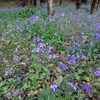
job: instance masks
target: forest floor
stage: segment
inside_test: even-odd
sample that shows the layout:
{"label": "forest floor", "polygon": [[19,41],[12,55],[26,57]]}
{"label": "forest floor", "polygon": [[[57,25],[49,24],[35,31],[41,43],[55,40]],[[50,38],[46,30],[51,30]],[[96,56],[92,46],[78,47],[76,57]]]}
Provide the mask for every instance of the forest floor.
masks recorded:
{"label": "forest floor", "polygon": [[6,8],[17,7],[18,7],[18,6],[21,2],[17,0],[15,1],[6,1],[4,2],[0,1],[0,9]]}
{"label": "forest floor", "polygon": [[100,8],[95,12],[91,16],[89,11],[90,9],[90,4],[86,5],[82,5],[81,9],[77,10],[75,8],[75,4],[64,3],[60,6],[56,4],[52,6],[56,11],[55,16],[47,16],[47,5],[45,4],[40,8],[35,7],[30,9],[17,7],[9,9],[4,8],[0,10],[0,100],[100,100]]}
{"label": "forest floor", "polygon": [[[13,0],[15,1],[3,1],[5,2],[1,1],[0,2],[0,9],[6,8],[10,8],[15,7],[15,8],[19,6],[22,2],[18,0]],[[71,1],[67,0],[68,3],[74,3]],[[44,4],[44,2],[41,3]],[[56,3],[56,2],[55,1],[55,3]]]}

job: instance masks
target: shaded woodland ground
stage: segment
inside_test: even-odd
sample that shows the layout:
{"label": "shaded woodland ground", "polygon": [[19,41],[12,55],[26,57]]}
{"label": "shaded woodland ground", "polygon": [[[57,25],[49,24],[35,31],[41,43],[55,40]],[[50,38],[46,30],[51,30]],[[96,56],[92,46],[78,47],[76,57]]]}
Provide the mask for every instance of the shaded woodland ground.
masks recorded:
{"label": "shaded woodland ground", "polygon": [[[1,0],[0,3],[0,8],[8,8],[13,7],[17,7],[23,2],[20,0],[16,0],[12,1],[14,0],[5,1]],[[74,3],[74,1],[66,0],[63,1],[66,2],[66,1],[70,3]],[[53,1],[56,3],[58,3],[58,0]],[[41,4],[42,2],[42,4],[46,2],[42,1]]]}

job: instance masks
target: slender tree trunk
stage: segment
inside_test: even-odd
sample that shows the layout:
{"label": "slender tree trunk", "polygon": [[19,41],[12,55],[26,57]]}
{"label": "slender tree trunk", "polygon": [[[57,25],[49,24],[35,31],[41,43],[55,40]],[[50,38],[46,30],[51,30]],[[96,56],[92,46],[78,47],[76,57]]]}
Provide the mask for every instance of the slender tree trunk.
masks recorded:
{"label": "slender tree trunk", "polygon": [[34,6],[34,0],[32,0],[31,3],[32,6]]}
{"label": "slender tree trunk", "polygon": [[96,2],[98,0],[93,0],[91,5],[90,14],[92,14],[95,8]]}
{"label": "slender tree trunk", "polygon": [[62,0],[59,0],[59,5],[61,5],[62,4]]}
{"label": "slender tree trunk", "polygon": [[31,0],[28,0],[28,8],[31,4]]}
{"label": "slender tree trunk", "polygon": [[36,6],[39,7],[40,7],[40,0],[36,0]]}
{"label": "slender tree trunk", "polygon": [[97,6],[96,10],[97,10],[100,3],[100,0],[97,1]]}
{"label": "slender tree trunk", "polygon": [[76,4],[76,9],[80,9],[82,2],[82,0],[76,0],[75,6]]}
{"label": "slender tree trunk", "polygon": [[24,0],[26,6],[28,6],[28,1],[26,0]]}
{"label": "slender tree trunk", "polygon": [[53,13],[52,5],[53,1],[54,0],[48,0],[47,3],[47,5],[48,15],[52,15]]}

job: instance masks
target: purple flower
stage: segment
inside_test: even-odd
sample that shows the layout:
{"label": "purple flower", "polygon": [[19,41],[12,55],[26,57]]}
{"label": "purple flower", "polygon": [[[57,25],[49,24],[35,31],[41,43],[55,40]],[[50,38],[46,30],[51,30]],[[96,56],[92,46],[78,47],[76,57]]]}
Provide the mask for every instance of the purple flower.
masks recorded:
{"label": "purple flower", "polygon": [[44,53],[46,50],[45,46],[44,48],[41,48],[42,53]]}
{"label": "purple flower", "polygon": [[98,76],[100,76],[100,68],[99,68],[94,72],[91,73]]}
{"label": "purple flower", "polygon": [[100,31],[98,31],[98,33],[97,31],[95,35],[98,40],[100,40]]}
{"label": "purple flower", "polygon": [[80,47],[80,44],[78,42],[74,42],[74,45]]}
{"label": "purple flower", "polygon": [[10,74],[6,71],[5,70],[4,76],[8,76]]}
{"label": "purple flower", "polygon": [[54,48],[49,46],[48,49],[48,53],[52,53],[52,49]]}
{"label": "purple flower", "polygon": [[97,21],[95,22],[94,23],[95,28],[100,29],[100,21]]}
{"label": "purple flower", "polygon": [[71,55],[69,59],[74,65],[76,62],[76,60],[74,55],[73,55],[72,56]]}
{"label": "purple flower", "polygon": [[44,63],[41,61],[39,61],[39,64],[42,65]]}
{"label": "purple flower", "polygon": [[15,56],[14,59],[14,60],[19,61],[20,57],[19,56]]}
{"label": "purple flower", "polygon": [[84,58],[84,55],[82,51],[80,51],[80,54],[81,58]]}
{"label": "purple flower", "polygon": [[36,43],[37,47],[32,50],[33,53],[34,51],[37,55],[41,56],[46,50],[46,44],[44,42],[40,42],[40,40],[39,36],[35,36],[33,41]]}
{"label": "purple flower", "polygon": [[62,17],[63,16],[66,14],[62,13]]}
{"label": "purple flower", "polygon": [[79,33],[82,35],[86,34],[82,31]]}
{"label": "purple flower", "polygon": [[80,54],[78,52],[76,55],[77,60],[78,59],[80,59]]}
{"label": "purple flower", "polygon": [[63,70],[67,70],[68,68],[64,63],[60,62],[60,64],[59,62],[60,66]]}
{"label": "purple flower", "polygon": [[91,46],[95,45],[94,44],[91,40],[90,45]]}
{"label": "purple flower", "polygon": [[17,45],[16,49],[15,47],[15,52],[18,52],[18,50],[20,47],[20,45]]}
{"label": "purple flower", "polygon": [[89,86],[85,84],[82,84],[80,85],[83,90],[85,90],[86,93],[90,92],[90,87]]}
{"label": "purple flower", "polygon": [[39,19],[39,17],[34,15],[30,18],[28,18],[25,20],[25,24],[26,23],[30,22],[28,23],[33,24],[36,23]]}
{"label": "purple flower", "polygon": [[35,48],[31,51],[34,52],[38,55],[41,56],[43,52],[42,52],[40,48]]}
{"label": "purple flower", "polygon": [[54,93],[57,88],[58,88],[59,84],[53,83],[50,87],[53,91]]}
{"label": "purple flower", "polygon": [[70,55],[71,56],[69,53],[66,57],[68,59],[70,59]]}
{"label": "purple flower", "polygon": [[9,32],[6,32],[2,33],[2,35],[3,37],[7,35],[8,33]]}
{"label": "purple flower", "polygon": [[77,87],[76,89],[76,85],[72,84],[74,83],[68,82],[68,84],[72,89],[76,91]]}
{"label": "purple flower", "polygon": [[41,43],[40,41],[37,45],[37,47],[42,48],[44,48],[46,46],[45,43]]}
{"label": "purple flower", "polygon": [[35,36],[33,41],[36,43],[40,42],[40,40],[39,36]]}
{"label": "purple flower", "polygon": [[49,54],[48,57],[50,59],[55,59],[56,55],[54,54]]}

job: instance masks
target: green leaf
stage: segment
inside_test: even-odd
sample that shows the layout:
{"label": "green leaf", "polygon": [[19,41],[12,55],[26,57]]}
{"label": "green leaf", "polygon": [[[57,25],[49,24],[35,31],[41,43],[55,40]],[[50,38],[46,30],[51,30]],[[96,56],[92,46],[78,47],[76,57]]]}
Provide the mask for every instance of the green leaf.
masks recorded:
{"label": "green leaf", "polygon": [[51,67],[55,65],[51,63],[52,64],[47,65],[47,67]]}
{"label": "green leaf", "polygon": [[65,51],[66,49],[66,47],[62,45],[60,46],[58,46],[58,50]]}
{"label": "green leaf", "polygon": [[51,94],[50,99],[48,97],[48,100],[56,100],[56,98],[55,94]]}
{"label": "green leaf", "polygon": [[78,81],[80,79],[79,75],[75,73],[75,77]]}
{"label": "green leaf", "polygon": [[59,84],[63,81],[63,77],[62,76],[58,76],[57,83]]}
{"label": "green leaf", "polygon": [[91,80],[88,78],[90,77],[88,77],[83,78],[87,81]]}
{"label": "green leaf", "polygon": [[0,86],[1,88],[4,84],[5,86],[5,81],[1,82],[0,81]]}
{"label": "green leaf", "polygon": [[23,86],[24,91],[25,90],[30,87],[26,82]]}
{"label": "green leaf", "polygon": [[81,74],[85,71],[83,69],[79,69],[78,72],[78,74]]}
{"label": "green leaf", "polygon": [[62,73],[62,70],[60,68],[56,68],[59,73]]}
{"label": "green leaf", "polygon": [[10,86],[5,85],[7,86],[2,87],[3,89],[3,91],[7,91],[9,87]]}

